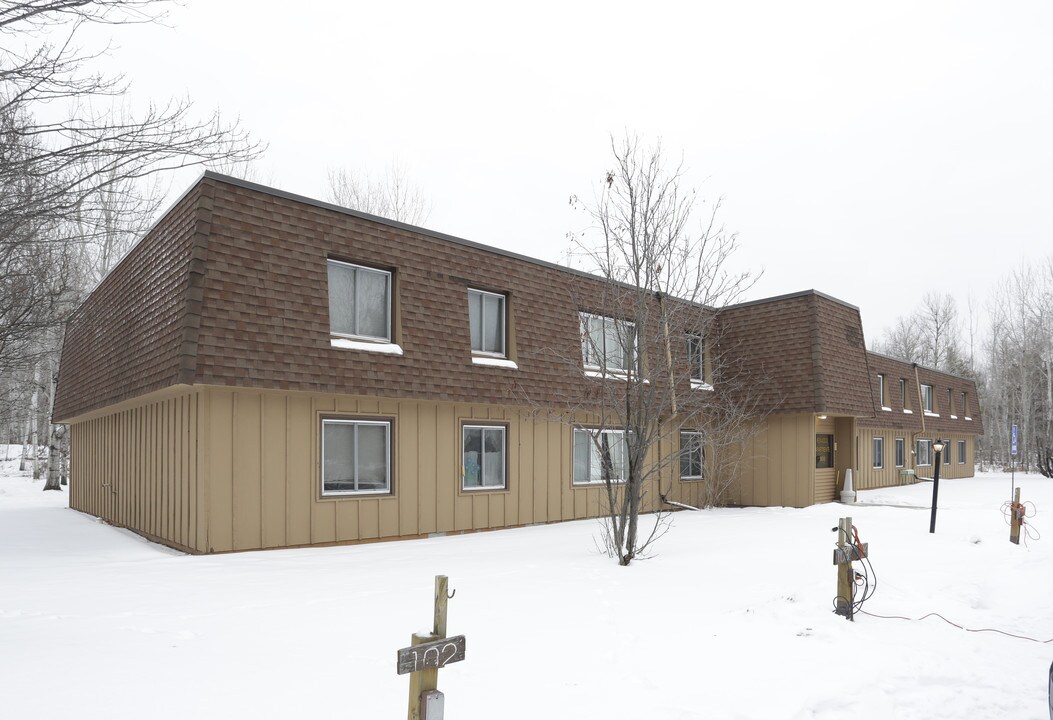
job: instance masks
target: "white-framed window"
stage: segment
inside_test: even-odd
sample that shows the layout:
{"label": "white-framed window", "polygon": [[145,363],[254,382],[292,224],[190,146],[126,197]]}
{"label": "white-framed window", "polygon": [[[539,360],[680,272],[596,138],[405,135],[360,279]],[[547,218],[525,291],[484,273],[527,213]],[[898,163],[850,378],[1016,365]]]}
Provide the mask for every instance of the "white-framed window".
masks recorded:
{"label": "white-framed window", "polygon": [[609,372],[619,374],[627,373],[634,363],[636,354],[636,335],[634,323],[603,316],[580,313],[583,364],[586,369],[592,369],[605,373]]}
{"label": "white-framed window", "polygon": [[873,463],[872,467],[875,469],[880,469],[884,468],[884,459],[883,455],[884,445],[884,437],[873,437],[872,448],[872,455]]}
{"label": "white-framed window", "polygon": [[932,441],[929,439],[918,439],[916,445],[916,466],[928,466],[932,464]]}
{"label": "white-framed window", "polygon": [[392,277],[390,272],[329,259],[327,263],[328,275],[330,330],[332,335],[387,343],[391,342],[391,283]]}
{"label": "white-framed window", "polygon": [[468,288],[468,295],[471,347],[473,352],[495,357],[506,357],[506,297],[500,294]]}
{"label": "white-framed window", "polygon": [[895,465],[898,469],[904,467],[905,463],[905,438],[897,437],[895,440]]}
{"label": "white-framed window", "polygon": [[578,485],[600,484],[608,480],[615,482],[624,482],[629,472],[629,454],[624,432],[620,430],[604,430],[584,428],[573,428],[574,450],[573,484]]}
{"label": "white-framed window", "polygon": [[505,489],[507,470],[507,428],[502,425],[474,425],[464,424],[462,428],[462,490],[487,489]]}
{"label": "white-framed window", "polygon": [[921,384],[922,408],[924,412],[933,413],[933,385]]}
{"label": "white-framed window", "polygon": [[688,360],[690,371],[690,379],[696,383],[705,383],[705,362],[704,357],[705,351],[704,342],[702,336],[697,334],[688,334],[686,337],[686,343]]}
{"label": "white-framed window", "polygon": [[952,390],[948,388],[947,393],[947,405],[945,411],[949,414],[953,414],[954,410],[952,406],[953,400]]}
{"label": "white-framed window", "polygon": [[879,402],[880,406],[884,407],[888,405],[886,395],[885,374],[877,374],[878,382],[878,388]]}
{"label": "white-framed window", "polygon": [[704,479],[705,454],[702,433],[694,431],[680,431],[679,436],[680,458],[680,474],[681,480],[688,480],[695,481]]}
{"label": "white-framed window", "polygon": [[958,458],[958,464],[966,464],[966,440],[957,440]]}
{"label": "white-framed window", "polygon": [[370,494],[385,494],[391,492],[391,421],[327,418],[322,420],[322,466],[321,479],[323,496]]}

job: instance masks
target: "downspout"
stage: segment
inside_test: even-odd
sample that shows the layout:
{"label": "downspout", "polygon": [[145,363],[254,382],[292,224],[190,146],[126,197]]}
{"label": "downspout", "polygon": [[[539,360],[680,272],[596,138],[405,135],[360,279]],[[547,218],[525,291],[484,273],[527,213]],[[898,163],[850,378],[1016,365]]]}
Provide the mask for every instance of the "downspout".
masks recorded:
{"label": "downspout", "polygon": [[914,371],[918,396],[918,408],[920,412],[922,428],[920,433],[924,434],[926,432],[925,423],[925,409],[923,405],[923,401],[920,387],[921,387],[917,363],[911,363]]}

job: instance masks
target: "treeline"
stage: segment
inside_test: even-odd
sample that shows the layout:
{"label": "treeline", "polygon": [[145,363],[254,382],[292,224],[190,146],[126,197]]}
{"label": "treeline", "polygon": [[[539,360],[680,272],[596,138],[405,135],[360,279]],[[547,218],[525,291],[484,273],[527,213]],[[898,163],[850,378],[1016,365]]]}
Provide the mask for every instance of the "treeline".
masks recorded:
{"label": "treeline", "polygon": [[901,318],[873,345],[876,351],[933,368],[976,379],[985,433],[978,443],[977,460],[982,466],[1007,468],[1014,459],[1011,454],[1011,426],[1018,425],[1017,467],[1053,478],[1053,254],[1039,263],[1026,265],[1004,278],[985,305],[984,320],[970,302],[963,318],[954,299],[948,295],[927,294],[918,309],[908,317]]}
{"label": "treeline", "polygon": [[[92,25],[134,25],[159,19],[166,3],[155,0],[37,0],[0,3],[0,396],[0,440],[23,445],[23,468],[33,467],[35,478],[44,474],[44,459],[62,460],[65,432],[49,422],[65,322],[87,293],[125,253],[155,215],[163,195],[157,181],[174,168],[207,163],[243,163],[256,157],[262,149],[236,124],[225,124],[216,113],[198,116],[189,100],[170,100],[135,111],[123,103],[129,87],[122,77],[107,77],[91,69],[96,53],[78,45],[85,27]],[[58,489],[63,464],[51,462],[46,489]]]}

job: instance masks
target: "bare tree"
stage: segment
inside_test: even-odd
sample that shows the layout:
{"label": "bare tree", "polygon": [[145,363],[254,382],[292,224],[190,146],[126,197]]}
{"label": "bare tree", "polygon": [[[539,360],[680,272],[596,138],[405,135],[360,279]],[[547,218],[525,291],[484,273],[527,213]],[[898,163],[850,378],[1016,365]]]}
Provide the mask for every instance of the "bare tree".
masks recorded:
{"label": "bare tree", "polygon": [[236,123],[224,123],[216,111],[199,118],[188,99],[170,100],[133,113],[117,102],[129,89],[124,77],[103,76],[89,69],[93,60],[106,51],[86,52],[76,45],[83,27],[90,24],[123,25],[158,21],[167,3],[160,0],[0,0],[0,143],[0,375],[11,379],[25,374],[25,369],[56,365],[64,321],[82,297],[129,248],[155,212],[161,199],[153,180],[170,169],[223,160],[248,161],[263,151]]}
{"label": "bare tree", "polygon": [[350,172],[342,168],[329,171],[327,200],[348,208],[414,225],[420,225],[426,222],[431,210],[430,204],[420,188],[409,181],[405,169],[397,162],[393,162],[387,171],[380,178],[373,178],[367,173]]}
{"label": "bare tree", "polygon": [[[647,148],[634,136],[611,140],[614,169],[607,173],[594,204],[585,205],[572,196],[572,202],[586,211],[594,227],[571,238],[576,249],[604,280],[601,294],[575,298],[581,313],[582,359],[585,374],[595,379],[584,406],[590,418],[589,427],[575,432],[575,473],[587,472],[605,488],[604,545],[622,566],[643,555],[666,528],[660,511],[649,530],[640,531],[639,516],[646,488],[679,469],[688,452],[710,471],[714,463],[704,463],[705,451],[732,459],[730,434],[721,435],[721,429],[743,432],[749,425],[744,416],[734,410],[736,399],[712,373],[719,332],[717,309],[738,299],[756,280],[750,273],[731,271],[729,259],[737,247],[736,237],[717,223],[720,202],[713,205],[701,226],[694,225],[695,191],[685,189],[683,164],[667,166],[660,143]],[[683,429],[697,439],[685,444],[660,441]],[[708,498],[718,502],[722,477],[708,477],[714,490]]]}

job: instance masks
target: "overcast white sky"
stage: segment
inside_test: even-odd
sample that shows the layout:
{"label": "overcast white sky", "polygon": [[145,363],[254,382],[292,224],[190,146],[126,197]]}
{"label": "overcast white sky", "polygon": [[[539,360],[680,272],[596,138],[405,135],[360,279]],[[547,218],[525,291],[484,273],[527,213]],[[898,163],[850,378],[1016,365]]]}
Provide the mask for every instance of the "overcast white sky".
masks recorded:
{"label": "overcast white sky", "polygon": [[[628,129],[656,138],[689,165],[691,181],[710,200],[724,196],[724,224],[740,235],[739,266],[765,271],[750,299],[814,288],[860,306],[868,340],[914,307],[928,289],[984,302],[996,280],[1027,260],[1053,254],[1053,2],[534,2],[525,4],[444,2],[271,2],[260,0],[190,0],[170,13],[167,27],[118,27],[109,60],[134,82],[135,99],[189,95],[203,112],[218,107],[270,145],[259,169],[264,183],[324,199],[327,168],[340,166],[379,174],[396,158],[433,202],[428,228],[557,262],[567,250],[566,233],[586,224],[567,204],[572,192],[589,198],[610,164],[609,136]],[[192,172],[175,183],[181,191],[195,177]]]}

